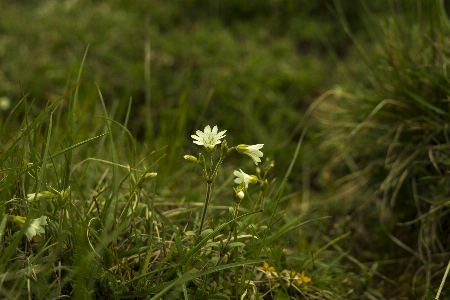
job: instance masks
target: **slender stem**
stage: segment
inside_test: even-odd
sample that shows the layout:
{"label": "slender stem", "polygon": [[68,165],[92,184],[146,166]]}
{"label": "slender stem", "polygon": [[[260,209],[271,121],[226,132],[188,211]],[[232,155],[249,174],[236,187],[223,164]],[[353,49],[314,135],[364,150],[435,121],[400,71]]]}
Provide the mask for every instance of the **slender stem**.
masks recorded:
{"label": "slender stem", "polygon": [[210,153],[210,174],[214,174],[212,172],[213,165],[214,163],[213,159],[214,157],[214,153]]}
{"label": "slender stem", "polygon": [[[215,266],[221,265],[220,264],[224,257],[228,246],[231,240],[231,237],[235,231],[236,227],[236,222],[233,222],[233,224],[231,228],[226,242],[224,247],[220,254],[219,260],[217,262]],[[238,214],[238,211],[240,203],[237,203],[235,209],[233,217],[233,219],[236,219]],[[235,240],[237,240],[237,236],[235,233]]]}
{"label": "slender stem", "polygon": [[218,171],[219,168],[223,161],[224,161],[225,157],[222,157],[222,155],[219,159],[218,163],[217,163],[213,173],[212,178],[214,180],[216,178]]}
{"label": "slender stem", "polygon": [[440,294],[442,290],[447,276],[450,268],[450,260],[447,266],[446,270],[444,274],[444,276],[441,282],[440,286],[436,295],[436,300],[439,299]]}
{"label": "slender stem", "polygon": [[203,229],[204,222],[207,209],[210,200],[211,194],[211,192],[212,180],[208,179],[210,180],[207,180],[207,188],[205,201],[202,214],[199,231],[199,234],[201,234]]}
{"label": "slender stem", "polygon": [[[214,169],[214,171],[212,171],[213,165],[213,154],[211,153],[210,174],[208,175],[207,184],[207,188],[205,200],[200,224],[199,233],[200,235],[202,232],[205,218],[207,210],[211,197],[211,188],[214,181],[217,175],[218,170],[225,157],[221,156]],[[204,171],[206,172],[206,168]]]}
{"label": "slender stem", "polygon": [[[235,288],[236,298],[238,298],[240,293],[239,284],[239,268],[237,265],[235,268]],[[236,249],[233,249],[234,255],[234,260],[236,263],[238,256],[238,248],[234,248]],[[234,240],[237,241],[237,230],[234,230]],[[231,256],[232,256],[231,252],[230,255]],[[245,277],[244,280],[245,282]]]}

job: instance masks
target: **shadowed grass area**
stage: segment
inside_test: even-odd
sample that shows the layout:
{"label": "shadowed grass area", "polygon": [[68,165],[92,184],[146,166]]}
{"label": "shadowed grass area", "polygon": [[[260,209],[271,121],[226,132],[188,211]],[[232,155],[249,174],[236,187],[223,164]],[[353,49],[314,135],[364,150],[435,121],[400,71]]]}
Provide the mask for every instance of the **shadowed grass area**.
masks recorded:
{"label": "shadowed grass area", "polygon": [[[3,199],[10,199],[2,202],[2,249],[0,274],[2,281],[1,296],[6,299],[19,299],[23,297],[49,298],[68,296],[78,299],[168,298],[201,299],[266,298],[281,297],[288,298],[317,297],[326,299],[337,297],[342,291],[332,287],[343,279],[334,276],[338,271],[338,258],[332,253],[325,253],[336,241],[329,242],[317,241],[319,249],[305,248],[301,251],[289,242],[303,227],[322,221],[303,214],[294,216],[281,209],[284,187],[300,150],[302,138],[298,143],[289,168],[283,181],[277,184],[271,174],[274,162],[266,161],[256,170],[255,187],[238,186],[246,193],[238,197],[230,186],[232,166],[214,167],[215,173],[209,173],[209,162],[205,162],[203,172],[191,167],[186,160],[177,173],[160,180],[167,185],[155,185],[155,179],[162,176],[152,171],[163,167],[167,157],[158,149],[150,149],[136,142],[124,125],[110,118],[99,90],[97,126],[86,136],[81,135],[77,123],[75,106],[83,106],[83,100],[77,98],[77,85],[35,117],[28,109],[31,105],[24,99],[14,114],[20,114],[23,108],[26,117],[20,126],[25,129],[7,136],[3,130],[1,191]],[[204,190],[203,173],[208,184],[215,183],[204,229],[198,228]],[[62,118],[59,111],[65,100],[73,104],[69,114]],[[221,157],[234,151],[222,144]],[[217,161],[217,156],[211,156],[211,164]],[[194,166],[199,165],[193,157]],[[241,160],[249,157],[240,155]]]}
{"label": "shadowed grass area", "polygon": [[[96,103],[97,83],[116,120],[124,120],[130,97],[133,101],[131,116],[127,125],[131,132],[140,139],[162,147],[168,145],[167,136],[174,134],[185,147],[182,138],[207,123],[216,123],[239,132],[239,139],[248,143],[256,143],[260,140],[271,141],[268,152],[272,158],[278,151],[276,147],[282,143],[288,152],[294,151],[298,133],[288,144],[284,143],[290,136],[311,101],[334,84],[335,69],[326,47],[333,47],[343,57],[349,47],[348,39],[330,9],[332,3],[328,1],[309,3],[259,1],[258,5],[231,1],[215,4],[204,1],[180,1],[176,4],[161,1],[128,3],[123,1],[100,2],[80,0],[63,2],[51,1],[11,3],[1,3],[5,17],[0,21],[1,31],[7,33],[0,38],[0,56],[4,62],[0,77],[0,94],[7,96],[16,104],[25,92],[41,108],[50,99],[57,99],[77,76],[81,55],[90,44],[83,77],[83,84],[79,91],[81,97],[90,99],[89,103]],[[351,28],[360,29],[362,4],[344,3]],[[289,159],[275,157],[283,170],[289,165]],[[180,107],[190,108],[179,112]]]}

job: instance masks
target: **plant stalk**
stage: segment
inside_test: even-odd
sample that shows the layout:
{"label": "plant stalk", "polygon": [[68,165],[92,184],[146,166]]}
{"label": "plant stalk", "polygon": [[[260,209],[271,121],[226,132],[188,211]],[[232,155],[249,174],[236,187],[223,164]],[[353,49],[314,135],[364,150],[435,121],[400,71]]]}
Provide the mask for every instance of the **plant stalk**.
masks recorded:
{"label": "plant stalk", "polygon": [[207,179],[207,188],[205,201],[202,214],[199,231],[199,235],[202,233],[203,227],[207,209],[210,199],[211,195],[211,191],[212,181],[210,178],[208,181]]}
{"label": "plant stalk", "polygon": [[[237,236],[235,232],[236,226],[236,221],[235,221],[230,229],[230,231],[226,242],[224,247],[220,254],[220,257],[215,266],[216,266],[220,265],[223,260],[224,257],[228,246],[231,240],[233,233],[235,233],[235,241],[237,241]],[[237,203],[235,209],[233,217],[233,219],[236,219],[238,214],[238,211],[240,203]]]}

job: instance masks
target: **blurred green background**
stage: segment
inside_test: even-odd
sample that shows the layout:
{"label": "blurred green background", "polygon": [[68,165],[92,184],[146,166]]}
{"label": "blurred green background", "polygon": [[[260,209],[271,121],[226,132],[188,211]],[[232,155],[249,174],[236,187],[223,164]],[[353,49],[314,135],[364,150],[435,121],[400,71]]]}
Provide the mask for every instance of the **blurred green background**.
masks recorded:
{"label": "blurred green background", "polygon": [[[95,114],[101,110],[96,83],[104,96],[111,118],[123,123],[131,99],[131,117],[127,128],[152,150],[167,146],[167,156],[158,171],[163,181],[181,167],[183,154],[197,152],[189,135],[209,124],[227,132],[228,145],[265,143],[264,154],[275,161],[275,176],[281,179],[290,163],[298,140],[304,128],[309,127],[286,191],[290,196],[287,206],[295,213],[315,208],[311,214],[334,216],[322,229],[324,235],[335,237],[352,230],[352,240],[345,245],[361,261],[397,259],[411,254],[388,237],[398,223],[419,217],[418,211],[427,211],[432,206],[441,208],[438,218],[442,219],[449,213],[445,210],[447,174],[445,170],[433,173],[436,164],[448,165],[447,155],[441,154],[441,163],[429,157],[430,147],[440,145],[445,148],[449,105],[443,102],[450,89],[446,75],[448,22],[443,1],[384,0],[374,1],[331,0],[309,1],[280,0],[238,1],[181,0],[177,1],[101,1],[78,0],[0,1],[0,97],[10,98],[11,106],[0,111],[2,124],[16,103],[26,94],[34,103],[33,109],[38,111],[61,96],[75,83],[83,55],[88,47],[79,90],[79,132],[89,134]],[[417,178],[416,174],[440,182],[420,205],[414,204],[414,190],[406,178]],[[420,226],[398,233],[410,247],[421,253]],[[443,223],[433,225],[440,233],[431,233],[431,239],[445,240],[448,230]],[[394,172],[384,163],[390,155],[404,168]],[[434,252],[432,245],[424,247],[434,253],[445,253],[449,247],[448,242],[440,242]],[[436,263],[436,278],[441,277],[442,259]],[[386,98],[398,101],[393,106],[381,104]],[[383,112],[365,124],[375,109]],[[428,141],[429,132],[438,132],[438,137]],[[415,156],[406,156],[409,150],[421,152]],[[399,123],[410,135],[402,136]],[[396,197],[386,200],[386,193],[394,193]],[[381,214],[388,221],[378,225]],[[414,275],[404,279],[409,285]],[[11,132],[18,125],[10,122]],[[391,138],[399,143],[392,147]],[[393,211],[385,208],[388,201]],[[431,186],[424,184],[424,193]]]}
{"label": "blurred green background", "polygon": [[[75,82],[84,52],[89,44],[80,90],[80,112],[87,128],[91,125],[92,113],[99,102],[96,87],[97,83],[114,118],[123,123],[129,102],[132,97],[132,115],[128,127],[135,136],[156,148],[168,145],[170,162],[191,144],[189,135],[208,124],[215,125],[230,132],[227,138],[230,145],[264,143],[267,156],[274,158],[282,173],[287,168],[301,132],[299,123],[304,122],[303,115],[312,101],[341,81],[336,62],[352,57],[353,46],[336,11],[336,2],[343,12],[350,30],[365,40],[370,41],[365,25],[364,11],[369,9],[363,2],[347,1],[201,1],[79,1],[2,1],[0,27],[0,96],[7,96],[15,104],[26,93],[39,109],[63,94]],[[393,14],[387,0],[370,4],[371,14]],[[307,160],[322,161],[321,154],[313,150]],[[350,59],[349,64],[357,66],[360,62]],[[178,166],[171,166],[168,171],[174,170]],[[302,180],[299,176],[292,181]]]}

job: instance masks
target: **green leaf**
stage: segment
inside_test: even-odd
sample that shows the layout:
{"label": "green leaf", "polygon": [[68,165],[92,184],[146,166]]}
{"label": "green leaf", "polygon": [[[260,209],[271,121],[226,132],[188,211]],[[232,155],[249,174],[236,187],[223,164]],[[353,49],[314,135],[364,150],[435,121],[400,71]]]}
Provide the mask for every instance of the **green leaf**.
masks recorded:
{"label": "green leaf", "polygon": [[209,242],[211,243],[207,243],[205,246],[205,247],[209,247],[216,248],[220,249],[220,245],[216,242]]}
{"label": "green leaf", "polygon": [[177,249],[178,254],[180,257],[184,257],[185,253],[183,246],[183,245],[179,236],[176,232],[174,235],[175,244]]}
{"label": "green leaf", "polygon": [[369,288],[368,286],[367,291],[374,296],[376,296],[378,298],[383,298],[382,292],[381,294],[379,291],[378,291],[370,287]]}
{"label": "green leaf", "polygon": [[226,269],[230,269],[236,267],[252,264],[258,264],[263,262],[265,260],[249,260],[251,261],[238,262],[230,264],[209,268],[198,272],[192,273],[187,272],[181,277],[171,281],[161,284],[157,287],[154,287],[150,289],[120,295],[119,299],[143,297],[155,292],[160,291],[160,292],[153,296],[150,300],[156,300],[160,298],[165,294],[172,288],[180,285],[184,283],[203,276]]}
{"label": "green leaf", "polygon": [[199,238],[199,242],[200,241],[206,237],[207,236],[214,232],[212,229],[206,229],[200,234]]}
{"label": "green leaf", "polygon": [[279,290],[278,290],[275,295],[273,299],[276,300],[289,300],[292,299],[288,296],[290,295],[285,294],[283,291]]}
{"label": "green leaf", "polygon": [[238,247],[242,247],[247,246],[244,243],[240,242],[233,242],[228,245],[228,250],[231,250]]}

